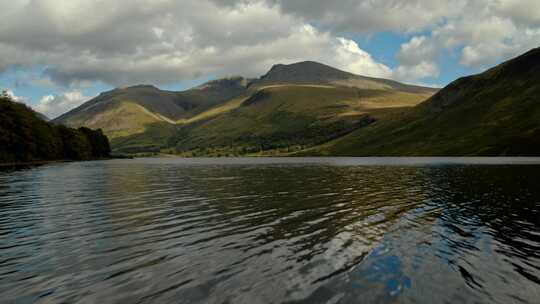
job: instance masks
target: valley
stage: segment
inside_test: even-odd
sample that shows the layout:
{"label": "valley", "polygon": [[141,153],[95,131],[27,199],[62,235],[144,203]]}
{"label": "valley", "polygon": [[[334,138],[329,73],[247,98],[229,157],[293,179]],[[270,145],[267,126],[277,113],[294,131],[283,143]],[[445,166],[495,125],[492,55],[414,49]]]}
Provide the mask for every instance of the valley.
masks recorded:
{"label": "valley", "polygon": [[348,73],[319,63],[309,61],[288,65],[275,65],[268,73],[257,79],[234,77],[215,80],[183,92],[163,91],[153,86],[143,85],[117,89],[107,92],[54,120],[72,127],[87,127],[103,130],[111,140],[113,149],[116,153],[143,155],[162,153],[183,156],[447,156],[523,156],[540,154],[540,108],[538,104],[540,65],[540,49],[536,49],[480,74],[458,79],[441,90],[404,84],[389,80],[365,77]]}
{"label": "valley", "polygon": [[415,106],[435,93],[435,89],[402,84],[389,80],[365,77],[341,71],[319,63],[309,61],[288,65],[275,65],[269,72],[258,79],[249,79],[234,77],[216,80],[183,92],[162,91],[153,86],[143,85],[117,89],[107,92],[54,120],[72,127],[85,126],[102,129],[111,139],[114,152],[131,154],[144,153],[164,153],[189,156],[281,155],[303,150],[322,144],[350,133],[355,130]]}

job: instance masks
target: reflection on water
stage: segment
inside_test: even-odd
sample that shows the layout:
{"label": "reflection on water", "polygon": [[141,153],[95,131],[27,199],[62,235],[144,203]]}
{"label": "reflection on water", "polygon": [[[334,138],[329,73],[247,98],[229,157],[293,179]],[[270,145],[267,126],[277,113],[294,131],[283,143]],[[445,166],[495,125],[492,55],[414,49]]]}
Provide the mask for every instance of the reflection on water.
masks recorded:
{"label": "reflection on water", "polygon": [[275,160],[255,161],[232,160],[226,166],[223,160],[158,160],[154,159],[58,164],[20,171],[0,172],[0,298],[7,303],[228,303],[355,303],[359,302],[400,303],[537,303],[540,296],[540,189],[537,185],[540,175],[540,167],[533,165],[465,165],[417,162],[387,166],[379,159],[372,165],[350,161]]}

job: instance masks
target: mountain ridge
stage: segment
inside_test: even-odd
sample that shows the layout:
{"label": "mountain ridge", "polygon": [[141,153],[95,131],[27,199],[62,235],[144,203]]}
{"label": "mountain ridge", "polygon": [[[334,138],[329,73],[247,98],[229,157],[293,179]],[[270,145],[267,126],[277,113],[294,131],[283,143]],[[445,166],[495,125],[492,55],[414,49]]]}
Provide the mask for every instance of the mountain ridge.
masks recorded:
{"label": "mountain ridge", "polygon": [[386,88],[391,89],[398,89],[411,92],[426,91],[436,90],[436,88],[429,88],[420,86],[401,83],[393,80],[388,79],[371,77],[359,75],[344,71],[316,61],[302,61],[297,63],[287,64],[274,64],[269,71],[251,84],[257,86],[262,86],[266,84],[287,83],[288,84],[307,84],[318,83],[348,86],[369,89],[377,88],[382,89]]}
{"label": "mountain ridge", "polygon": [[144,127],[132,128],[137,132],[121,133],[112,140],[115,150],[123,153],[162,152],[186,156],[265,155],[397,156],[540,155],[540,47],[480,73],[457,79],[441,90],[404,84],[390,80],[355,75],[317,62],[307,61],[287,65],[279,64],[273,66],[267,73],[256,79],[234,78],[219,80],[177,94],[184,96],[184,103],[174,103],[185,111],[174,120],[161,119],[161,114],[149,111],[145,108],[136,110],[129,100],[121,100],[124,108],[109,114],[108,119],[117,124],[117,116],[134,117],[144,123]]}
{"label": "mountain ridge", "polygon": [[522,55],[507,61],[482,73],[461,78],[456,80],[404,115],[376,123],[364,129],[356,131],[344,137],[302,153],[313,155],[337,155],[360,156],[382,155],[393,156],[458,156],[471,155],[494,156],[506,155],[527,156],[540,156],[540,48],[535,48]]}
{"label": "mountain ridge", "polygon": [[160,124],[183,125],[209,119],[215,116],[237,109],[246,100],[257,94],[259,91],[283,86],[293,90],[301,90],[305,86],[314,88],[323,87],[331,88],[337,90],[375,90],[381,93],[399,91],[421,95],[432,94],[434,89],[407,85],[389,80],[365,77],[346,72],[314,61],[306,61],[292,64],[276,64],[264,75],[255,79],[250,79],[239,76],[234,76],[213,80],[187,90],[178,92],[161,90],[151,85],[138,85],[114,89],[103,93],[91,100],[53,120],[55,122],[74,127],[85,126],[103,129],[106,133],[112,139],[143,133],[152,125]]}

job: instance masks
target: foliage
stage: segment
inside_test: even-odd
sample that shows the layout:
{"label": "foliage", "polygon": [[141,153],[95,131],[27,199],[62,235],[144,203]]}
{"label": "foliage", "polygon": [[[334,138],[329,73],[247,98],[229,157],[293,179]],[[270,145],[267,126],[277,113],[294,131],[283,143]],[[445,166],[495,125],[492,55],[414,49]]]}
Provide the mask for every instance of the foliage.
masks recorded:
{"label": "foliage", "polygon": [[5,95],[0,97],[0,162],[20,162],[67,159],[72,160],[84,160],[107,157],[110,153],[110,147],[108,139],[101,130],[94,131],[86,128],[74,129],[49,123],[41,119],[38,114],[23,104],[17,103]]}

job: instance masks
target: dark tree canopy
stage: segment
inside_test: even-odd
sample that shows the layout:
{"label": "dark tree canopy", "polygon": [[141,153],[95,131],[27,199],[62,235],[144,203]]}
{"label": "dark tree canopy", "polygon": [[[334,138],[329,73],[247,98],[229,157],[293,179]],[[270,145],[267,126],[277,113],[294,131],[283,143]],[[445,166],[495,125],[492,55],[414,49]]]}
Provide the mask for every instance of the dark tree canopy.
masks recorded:
{"label": "dark tree canopy", "polygon": [[7,94],[1,94],[0,99],[0,162],[20,162],[67,159],[72,160],[86,160],[109,157],[111,150],[108,139],[101,130],[93,130],[86,128],[73,129],[61,125],[57,125],[44,121],[36,112],[24,105],[13,101]]}

